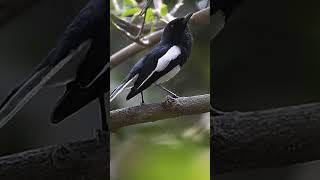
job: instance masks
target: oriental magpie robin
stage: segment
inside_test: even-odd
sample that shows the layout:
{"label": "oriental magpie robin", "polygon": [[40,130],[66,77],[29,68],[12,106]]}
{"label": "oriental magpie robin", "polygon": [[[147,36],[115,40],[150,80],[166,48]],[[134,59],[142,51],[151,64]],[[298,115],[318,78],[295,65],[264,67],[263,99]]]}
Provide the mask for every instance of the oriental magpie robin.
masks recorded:
{"label": "oriental magpie robin", "polygon": [[120,85],[111,93],[110,97],[110,101],[114,100],[116,96],[130,84],[133,83],[133,86],[128,94],[126,99],[128,100],[140,93],[141,93],[142,97],[142,103],[144,103],[143,96],[142,92],[151,85],[155,84],[162,88],[175,96],[177,96],[171,92],[160,85],[162,83],[167,81],[173,77],[179,72],[181,67],[185,64],[191,52],[192,42],[192,36],[189,30],[188,26],[188,22],[193,14],[191,13],[182,18],[177,18],[168,23],[164,30],[160,41],[154,48],[135,64],[129,73]]}
{"label": "oriental magpie robin", "polygon": [[0,127],[4,126],[26,103],[44,87],[54,84],[61,86],[66,86],[65,93],[58,102],[52,114],[51,122],[57,123],[74,113],[98,97],[100,101],[103,130],[107,130],[104,94],[109,91],[109,60],[107,50],[108,46],[107,27],[108,24],[107,1],[103,0],[90,0],[62,35],[60,40],[57,45],[42,62],[38,65],[33,73],[29,76],[10,93],[0,106]]}

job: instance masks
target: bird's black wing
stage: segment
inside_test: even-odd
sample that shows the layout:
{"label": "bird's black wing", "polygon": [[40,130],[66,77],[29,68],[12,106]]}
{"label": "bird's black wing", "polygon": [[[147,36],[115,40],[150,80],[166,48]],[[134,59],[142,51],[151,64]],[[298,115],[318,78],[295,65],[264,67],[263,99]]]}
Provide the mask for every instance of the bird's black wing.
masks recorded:
{"label": "bird's black wing", "polygon": [[81,87],[77,84],[73,84],[72,82],[68,84],[67,89],[64,94],[59,100],[56,105],[51,115],[51,122],[54,123],[58,123],[65,119],[67,117],[78,111],[80,109],[85,106],[89,103],[94,100],[98,97],[102,95],[109,90],[109,79],[110,75],[109,68],[102,74],[100,75],[90,87],[84,88]]}
{"label": "bird's black wing", "polygon": [[109,90],[109,60],[107,52],[108,46],[107,27],[108,23],[107,12],[107,5],[105,0],[105,3],[101,5],[98,9],[95,9],[94,15],[96,15],[94,21],[95,23],[93,27],[90,32],[91,44],[90,48],[85,58],[77,68],[76,76],[75,79],[67,84],[67,88],[64,94],[60,99],[56,105],[52,114],[51,119],[52,123],[57,123],[61,121],[70,115],[74,113],[98,97],[102,96],[105,92]]}
{"label": "bird's black wing", "polygon": [[[76,112],[83,107],[98,97],[102,95],[109,90],[109,72],[110,68],[109,64],[109,60],[107,57],[107,27],[101,27],[101,30],[97,31],[97,38],[92,39],[92,44],[90,49],[85,59],[78,68],[76,78],[72,81],[67,84],[66,90],[64,94],[59,100],[55,107],[53,112],[51,116],[51,120],[53,123],[57,123],[63,120],[67,117]],[[107,23],[103,23],[103,25],[107,26]]]}

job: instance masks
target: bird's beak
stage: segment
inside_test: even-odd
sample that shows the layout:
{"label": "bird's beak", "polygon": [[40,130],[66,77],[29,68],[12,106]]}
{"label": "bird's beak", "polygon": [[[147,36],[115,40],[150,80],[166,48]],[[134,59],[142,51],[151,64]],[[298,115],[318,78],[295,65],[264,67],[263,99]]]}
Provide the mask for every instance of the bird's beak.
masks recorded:
{"label": "bird's beak", "polygon": [[187,14],[184,18],[183,23],[186,24],[187,24],[189,20],[190,20],[193,14],[194,13],[191,13]]}

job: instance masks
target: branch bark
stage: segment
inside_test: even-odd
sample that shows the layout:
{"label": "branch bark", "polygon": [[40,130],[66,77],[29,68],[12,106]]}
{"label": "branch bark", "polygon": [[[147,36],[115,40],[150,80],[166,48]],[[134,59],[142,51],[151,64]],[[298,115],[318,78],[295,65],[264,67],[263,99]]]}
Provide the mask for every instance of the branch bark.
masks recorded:
{"label": "branch bark", "polygon": [[99,140],[94,139],[72,143],[62,146],[55,145],[6,156],[0,158],[0,176],[2,180],[11,179],[9,180],[39,179],[54,180],[58,179],[65,180],[73,179],[90,180],[96,180],[107,179],[109,176],[109,135],[104,134],[99,136]]}
{"label": "branch bark", "polygon": [[[146,48],[145,46],[140,45],[137,43],[133,43],[113,54],[110,58],[111,65],[111,69],[115,67]],[[192,16],[191,21],[191,22],[202,23],[206,22],[205,23],[209,24],[210,20],[210,16],[209,15],[210,10],[211,9],[207,8],[197,12]],[[155,44],[159,42],[160,41],[163,30],[159,30],[145,37],[145,39],[149,41],[150,46]]]}
{"label": "branch bark", "polygon": [[122,127],[137,124],[149,122],[182,116],[188,115],[205,113],[210,111],[210,97],[209,93],[204,95],[201,95],[189,97],[171,98],[169,95],[164,102],[160,103],[148,104],[132,107],[114,110],[110,112],[111,122],[112,125],[110,130],[114,131]]}
{"label": "branch bark", "polygon": [[234,112],[219,116],[211,117],[211,145],[213,172],[214,175],[228,172],[251,169],[258,168],[278,167],[311,161],[320,159],[320,145],[319,141],[320,137],[320,103],[309,104],[287,107],[246,113]]}

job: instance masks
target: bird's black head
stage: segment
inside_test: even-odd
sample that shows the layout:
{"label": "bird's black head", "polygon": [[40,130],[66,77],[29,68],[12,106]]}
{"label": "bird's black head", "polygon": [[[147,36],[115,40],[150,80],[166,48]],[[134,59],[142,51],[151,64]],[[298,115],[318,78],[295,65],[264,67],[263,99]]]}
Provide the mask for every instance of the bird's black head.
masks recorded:
{"label": "bird's black head", "polygon": [[174,43],[178,43],[179,41],[183,41],[186,36],[189,32],[188,26],[188,22],[192,16],[193,14],[194,13],[190,13],[184,17],[180,18],[177,18],[169,22],[165,28],[162,37],[162,41],[169,41]]}

